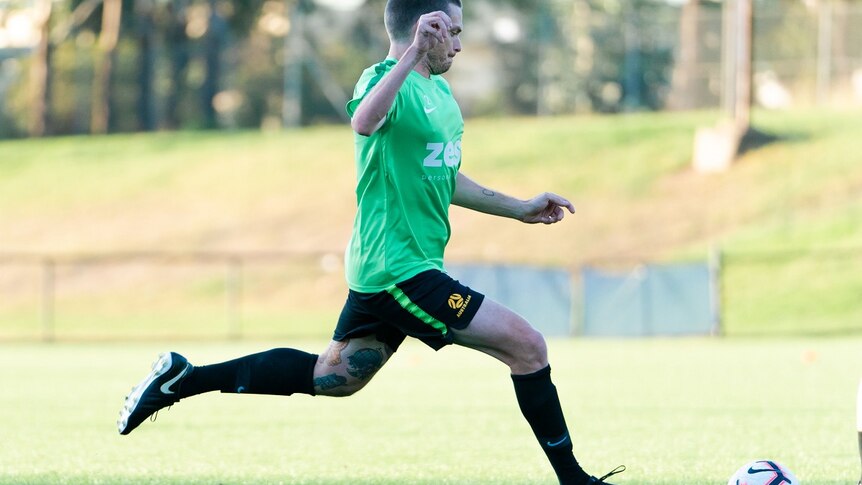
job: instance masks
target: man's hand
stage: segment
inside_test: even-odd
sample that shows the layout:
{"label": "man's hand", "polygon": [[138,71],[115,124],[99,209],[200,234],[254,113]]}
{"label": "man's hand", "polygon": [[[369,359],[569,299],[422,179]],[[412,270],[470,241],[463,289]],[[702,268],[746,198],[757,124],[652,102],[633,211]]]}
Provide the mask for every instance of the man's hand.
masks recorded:
{"label": "man's hand", "polygon": [[448,14],[442,11],[438,11],[425,14],[420,17],[417,23],[416,33],[412,44],[420,57],[424,55],[439,44],[444,42],[446,37],[448,37],[452,22]]}
{"label": "man's hand", "polygon": [[552,224],[561,221],[564,217],[565,212],[563,208],[567,209],[571,213],[575,213],[575,208],[571,202],[561,196],[551,193],[543,193],[525,202],[525,212],[521,220],[526,223],[533,224],[537,223]]}

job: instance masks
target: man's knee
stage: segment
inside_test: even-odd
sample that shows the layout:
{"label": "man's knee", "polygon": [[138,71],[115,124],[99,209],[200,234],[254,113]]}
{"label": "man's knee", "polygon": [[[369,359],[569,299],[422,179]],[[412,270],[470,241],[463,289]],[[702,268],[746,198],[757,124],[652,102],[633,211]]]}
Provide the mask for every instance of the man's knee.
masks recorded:
{"label": "man's knee", "polygon": [[547,365],[547,345],[543,335],[532,327],[528,327],[524,332],[523,337],[523,351],[522,360],[533,365],[530,366],[540,368]]}
{"label": "man's knee", "polygon": [[352,339],[341,342],[333,341],[328,349],[319,358],[314,370],[314,383],[316,395],[343,397],[353,395],[365,386],[388,359],[393,351],[377,340],[361,339]]}

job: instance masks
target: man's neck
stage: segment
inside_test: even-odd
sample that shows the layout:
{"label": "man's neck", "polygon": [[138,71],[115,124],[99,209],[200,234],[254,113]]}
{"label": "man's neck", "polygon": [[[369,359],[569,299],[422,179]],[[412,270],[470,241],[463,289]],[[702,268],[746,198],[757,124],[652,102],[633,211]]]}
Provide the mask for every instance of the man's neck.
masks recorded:
{"label": "man's neck", "polygon": [[[400,62],[410,47],[410,44],[396,43],[392,43],[387,57],[398,59]],[[430,79],[430,71],[423,56],[421,60],[414,65],[413,70],[425,77]]]}

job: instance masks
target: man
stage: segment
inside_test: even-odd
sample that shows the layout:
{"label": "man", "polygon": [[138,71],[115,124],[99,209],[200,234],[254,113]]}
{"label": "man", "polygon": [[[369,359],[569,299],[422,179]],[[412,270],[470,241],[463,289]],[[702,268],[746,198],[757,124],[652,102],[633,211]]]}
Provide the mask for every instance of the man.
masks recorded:
{"label": "man", "polygon": [[528,223],[552,224],[563,220],[565,209],[574,214],[574,206],[565,198],[547,192],[524,202],[485,188],[460,172],[463,119],[446,81],[439,75],[446,72],[461,49],[462,13],[460,0],[388,0],[384,19],[391,43],[388,59],[364,71],[347,106],[355,133],[358,207],[352,236],[346,252],[346,275],[350,291],[328,349],[319,356],[292,349],[275,349],[215,365],[194,367],[177,353],[161,354],[152,371],[128,396],[117,427],[125,435],[158,410],[186,397],[210,391],[287,395],[294,393],[347,397],[365,386],[408,336],[419,339],[436,350],[452,343],[485,352],[510,367],[518,403],[562,484],[601,484],[606,477],[596,478],[584,472],[573,455],[573,448],[550,372],[545,341],[522,317],[443,273],[443,254],[450,235],[448,209],[451,204]]}

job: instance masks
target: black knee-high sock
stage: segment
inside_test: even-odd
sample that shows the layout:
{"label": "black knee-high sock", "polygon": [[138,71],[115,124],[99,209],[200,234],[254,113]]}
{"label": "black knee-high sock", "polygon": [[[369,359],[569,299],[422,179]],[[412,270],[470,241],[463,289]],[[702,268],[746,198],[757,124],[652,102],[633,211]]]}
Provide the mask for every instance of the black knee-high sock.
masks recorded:
{"label": "black knee-high sock", "polygon": [[516,395],[522,413],[530,425],[543,450],[548,458],[561,484],[584,484],[590,477],[581,467],[573,455],[573,447],[564,418],[556,389],[550,378],[550,365],[534,373],[523,375],[512,375]]}
{"label": "black knee-high sock", "polygon": [[294,349],[280,348],[246,356],[233,360],[217,364],[195,367],[191,373],[181,384],[178,390],[179,397],[183,398],[216,390],[226,393],[238,393],[284,395],[298,393],[314,395],[313,370],[318,356]]}

